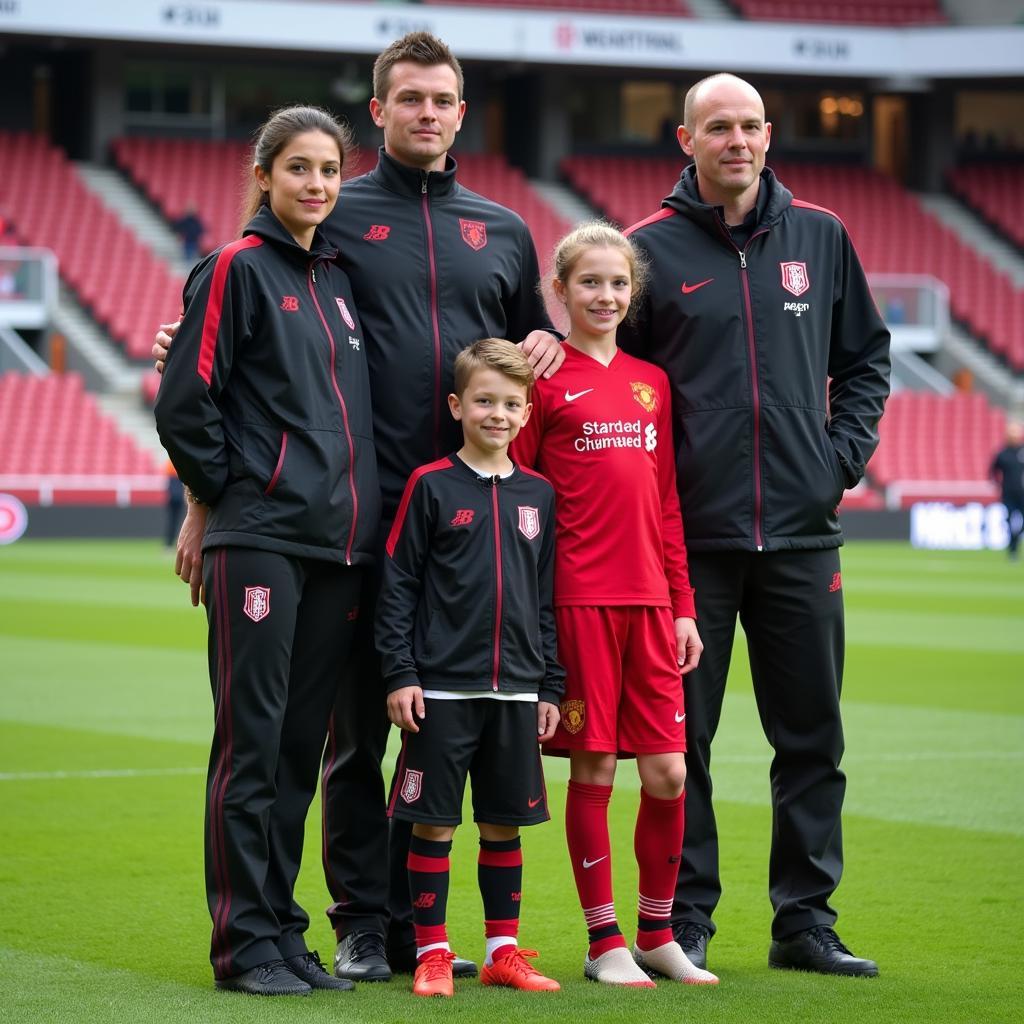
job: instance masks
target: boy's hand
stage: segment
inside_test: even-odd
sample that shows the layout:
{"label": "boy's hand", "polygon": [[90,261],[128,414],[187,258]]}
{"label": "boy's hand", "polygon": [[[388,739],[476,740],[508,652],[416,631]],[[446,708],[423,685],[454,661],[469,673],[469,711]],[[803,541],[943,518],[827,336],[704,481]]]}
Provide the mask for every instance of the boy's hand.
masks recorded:
{"label": "boy's hand", "polygon": [[388,694],[387,699],[387,710],[390,721],[401,729],[415,733],[420,731],[415,719],[425,720],[425,706],[421,686],[415,685],[400,688]]}
{"label": "boy's hand", "polygon": [[537,708],[537,720],[538,742],[542,743],[551,739],[554,735],[560,719],[560,712],[557,705],[539,700]]}
{"label": "boy's hand", "polygon": [[538,379],[551,377],[561,365],[565,357],[561,342],[548,332],[540,330],[533,330],[519,345],[523,353],[527,358]]}
{"label": "boy's hand", "polygon": [[155,360],[155,369],[162,374],[169,349],[177,333],[181,323],[180,319],[175,322],[167,324],[161,324],[155,339],[151,353]]}
{"label": "boy's hand", "polygon": [[681,674],[685,675],[697,667],[704,647],[698,633],[696,622],[693,618],[680,617],[674,620],[677,645],[677,659]]}
{"label": "boy's hand", "polygon": [[205,606],[205,596],[203,592],[203,564],[202,543],[206,525],[207,506],[188,502],[186,515],[179,532],[175,564],[175,573],[191,587],[191,603],[195,608],[202,601]]}

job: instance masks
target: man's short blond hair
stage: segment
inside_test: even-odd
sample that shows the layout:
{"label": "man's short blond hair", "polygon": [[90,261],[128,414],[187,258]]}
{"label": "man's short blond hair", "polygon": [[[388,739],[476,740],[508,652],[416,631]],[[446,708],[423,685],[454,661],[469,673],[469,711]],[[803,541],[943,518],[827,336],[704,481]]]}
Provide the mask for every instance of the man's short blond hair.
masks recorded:
{"label": "man's short blond hair", "polygon": [[456,358],[454,365],[454,382],[455,394],[461,398],[475,372],[489,369],[494,370],[526,389],[528,400],[536,378],[528,360],[518,346],[505,339],[487,338],[478,341],[461,351]]}

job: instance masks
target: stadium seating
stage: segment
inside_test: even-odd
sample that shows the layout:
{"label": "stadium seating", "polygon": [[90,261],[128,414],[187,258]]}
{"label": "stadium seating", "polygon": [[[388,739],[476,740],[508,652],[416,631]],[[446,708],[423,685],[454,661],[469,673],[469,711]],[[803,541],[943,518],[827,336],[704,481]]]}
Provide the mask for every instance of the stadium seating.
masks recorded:
{"label": "stadium seating", "polygon": [[821,22],[884,26],[945,24],[949,21],[938,0],[834,0],[825,3],[821,0],[732,0],[732,5],[743,17],[754,20],[798,22]]}
{"label": "stadium seating", "polygon": [[0,132],[0,203],[9,214],[16,235],[26,244],[52,249],[58,258],[61,277],[113,338],[124,345],[130,358],[149,358],[154,324],[180,306],[182,282],[84,185],[65,155],[40,137],[22,133]]}
{"label": "stadium seating", "polygon": [[238,236],[241,205],[245,187],[252,176],[249,161],[250,148],[246,143],[169,139],[119,138],[112,143],[111,150],[115,163],[152,202],[170,223],[180,218],[191,204],[195,207],[206,229],[200,244],[200,251],[205,253]]}
{"label": "stadium seating", "polygon": [[[116,162],[170,221],[180,216],[191,201],[207,227],[203,248],[211,249],[238,235],[240,198],[248,160],[246,147],[240,143],[122,138],[112,144]],[[460,181],[467,187],[514,209],[530,225],[542,262],[556,241],[569,227],[533,189],[523,174],[499,156],[456,153]],[[359,150],[346,169],[346,178],[371,169],[376,159],[375,150]]]}
{"label": "stadium seating", "polygon": [[[844,220],[868,272],[930,274],[945,282],[950,292],[951,313],[1015,372],[1024,372],[1024,290],[1017,289],[1006,274],[999,270],[926,211],[914,197],[893,180],[872,169],[846,165],[809,165],[773,160],[772,167],[800,199],[828,207]],[[588,157],[568,157],[561,169],[572,185],[611,218],[627,226],[657,211],[662,198],[675,186],[681,162],[673,158]]]}
{"label": "stadium seating", "polygon": [[0,435],[4,442],[0,449],[0,490],[11,493],[30,504],[157,504],[165,500],[166,482],[152,455],[118,430],[114,420],[101,412],[93,397],[84,390],[81,377],[73,373],[38,377],[9,372],[0,374]]}
{"label": "stadium seating", "polygon": [[951,190],[978,214],[1017,246],[1024,249],[1024,162],[1009,161],[992,163],[971,163],[954,168],[947,177]]}
{"label": "stadium seating", "polygon": [[1005,413],[989,404],[983,394],[955,393],[949,396],[903,391],[891,396],[880,425],[880,444],[868,467],[869,480],[885,489],[889,506],[904,507],[921,500],[981,501],[988,502],[998,500],[998,490],[987,476],[993,455],[1003,444],[1005,433]]}

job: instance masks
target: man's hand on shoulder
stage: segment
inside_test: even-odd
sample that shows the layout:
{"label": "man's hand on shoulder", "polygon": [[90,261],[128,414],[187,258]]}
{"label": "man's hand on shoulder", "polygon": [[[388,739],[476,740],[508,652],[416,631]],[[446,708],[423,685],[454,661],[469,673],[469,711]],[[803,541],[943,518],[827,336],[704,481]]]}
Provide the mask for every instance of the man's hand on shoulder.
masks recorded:
{"label": "man's hand on shoulder", "polygon": [[520,347],[538,378],[551,378],[561,365],[565,357],[561,342],[549,332],[541,330],[534,330],[520,343]]}

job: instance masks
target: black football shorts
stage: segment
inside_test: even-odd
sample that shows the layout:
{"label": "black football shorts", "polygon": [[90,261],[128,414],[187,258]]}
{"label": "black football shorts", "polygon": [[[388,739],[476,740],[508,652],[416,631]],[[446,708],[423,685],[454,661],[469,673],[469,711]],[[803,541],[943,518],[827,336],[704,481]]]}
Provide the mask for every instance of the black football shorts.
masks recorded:
{"label": "black football shorts", "polygon": [[425,698],[425,716],[418,733],[402,732],[403,742],[394,775],[388,809],[389,816],[426,824],[452,826],[460,824],[467,774],[472,780],[473,821],[496,825],[521,826],[541,823],[549,819],[537,733],[537,703],[481,698],[447,700]]}

